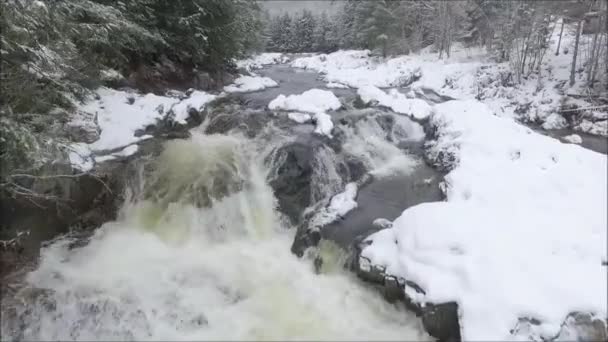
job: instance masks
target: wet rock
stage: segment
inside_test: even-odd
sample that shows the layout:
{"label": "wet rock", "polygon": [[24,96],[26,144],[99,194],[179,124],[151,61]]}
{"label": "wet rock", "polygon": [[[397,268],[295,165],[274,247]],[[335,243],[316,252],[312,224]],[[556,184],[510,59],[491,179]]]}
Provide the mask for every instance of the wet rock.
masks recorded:
{"label": "wet rock", "polygon": [[454,302],[435,304],[427,304],[422,310],[422,320],[425,330],[432,336],[442,341],[461,341],[460,328],[458,317],[458,305]]}
{"label": "wet rock", "polygon": [[254,110],[249,110],[243,98],[236,96],[230,96],[216,102],[214,106],[209,107],[207,115],[209,122],[205,130],[205,134],[225,134],[234,129],[237,129],[245,133],[248,137],[253,138],[262,131],[273,118],[270,112],[262,109]]}
{"label": "wet rock", "polygon": [[[298,257],[302,257],[307,249],[317,246],[321,240],[321,234],[319,230],[314,229],[312,230],[308,229],[307,225],[301,225],[298,230],[291,247],[291,252]],[[322,264],[322,261],[319,265],[319,268]]]}
{"label": "wet rock", "polygon": [[368,240],[365,240],[354,247],[354,255],[352,261],[351,268],[357,275],[361,279],[379,287],[385,298],[390,302],[395,302],[399,301],[403,302],[410,311],[421,317],[424,329],[432,336],[441,341],[461,341],[458,313],[458,306],[456,302],[436,303],[420,302],[411,297],[405,289],[406,285],[418,293],[424,296],[424,290],[414,282],[401,278],[386,274],[386,269],[382,266],[372,264],[369,259],[364,257],[360,254],[363,248],[372,242]]}
{"label": "wet rock", "polygon": [[311,185],[313,173],[315,147],[311,144],[305,141],[297,141],[281,147],[274,153],[274,159],[271,163],[274,173],[270,181],[270,185],[273,189],[276,197],[279,203],[279,208],[281,212],[291,219],[292,223],[297,223],[303,210],[311,204]]}

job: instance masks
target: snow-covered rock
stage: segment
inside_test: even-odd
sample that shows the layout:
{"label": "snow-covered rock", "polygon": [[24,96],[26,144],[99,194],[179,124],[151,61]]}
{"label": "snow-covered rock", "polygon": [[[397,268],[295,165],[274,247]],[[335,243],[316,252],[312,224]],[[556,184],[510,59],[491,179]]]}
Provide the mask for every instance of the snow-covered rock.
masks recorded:
{"label": "snow-covered rock", "polygon": [[[100,131],[98,139],[87,144],[71,144],[69,155],[72,165],[79,169],[87,171],[93,167],[94,159],[91,154],[117,154],[113,157],[124,156],[124,148],[151,137],[150,135],[141,135],[135,134],[150,125],[155,125],[161,120],[168,118],[179,124],[186,124],[192,110],[199,112],[204,109],[205,105],[215,99],[218,96],[199,91],[192,91],[187,98],[183,98],[175,96],[161,96],[150,93],[145,95],[102,87],[98,89],[96,98],[78,106],[78,110],[84,114],[75,118],[71,125],[78,126],[81,122],[87,123],[92,120],[81,120],[80,117],[96,117],[96,121]],[[134,149],[126,149],[127,153]],[[115,152],[122,148],[123,152]]]}
{"label": "snow-covered rock", "polygon": [[356,183],[350,182],[345,187],[345,191],[336,195],[332,198],[328,207],[329,211],[341,217],[345,215],[350,211],[357,207],[357,203],[355,200],[357,193],[358,188]]}
{"label": "snow-covered rock", "polygon": [[463,340],[509,340],[515,338],[511,333],[521,318],[529,318],[541,322],[533,327],[537,335],[547,339],[560,332],[560,325],[572,312],[590,312],[604,320],[608,315],[606,305],[607,299],[606,259],[608,188],[607,180],[608,164],[606,156],[538,134],[510,119],[495,116],[487,106],[474,100],[452,101],[437,105],[429,120],[435,132],[435,139],[428,145],[428,159],[444,164],[450,172],[445,177],[446,202],[425,203],[405,210],[394,222],[393,226],[370,236],[362,255],[390,275],[401,277],[420,286],[425,291],[409,298],[419,304],[457,302]]}
{"label": "snow-covered rock", "polygon": [[311,89],[298,95],[292,95],[286,96],[282,94],[280,95],[269,103],[268,108],[272,110],[278,110],[297,111],[311,113],[325,112],[325,111],[338,109],[342,106],[340,101],[331,91],[316,89]]}
{"label": "snow-covered rock", "polygon": [[335,82],[330,82],[325,85],[327,88],[344,89],[348,89],[349,87],[343,84]]}
{"label": "snow-covered rock", "polygon": [[270,87],[277,87],[278,83],[270,78],[269,77],[253,76],[249,76],[241,75],[240,77],[236,78],[233,84],[224,87],[224,91],[232,93],[237,92],[248,92],[261,90]]}
{"label": "snow-covered rock", "polygon": [[394,111],[394,112],[408,115],[416,119],[426,119],[431,113],[432,107],[424,101],[420,99],[412,99],[394,89],[391,89],[388,94],[382,90],[374,86],[363,86],[357,90],[357,93],[361,99],[365,104],[375,104],[387,107]]}
{"label": "snow-covered rock", "polygon": [[608,136],[608,120],[593,122],[589,120],[583,119],[580,124],[578,124],[575,128],[583,132],[589,133],[595,135]]}
{"label": "snow-covered rock", "polygon": [[314,115],[316,127],[314,132],[318,134],[324,135],[330,138],[333,137],[331,133],[334,126],[331,118],[328,114],[321,112],[319,112]]}
{"label": "snow-covered rock", "polygon": [[[325,135],[331,138],[331,132],[333,128],[333,123],[330,116],[324,112],[339,109],[342,105],[340,101],[331,91],[316,89],[312,89],[298,95],[292,95],[286,96],[282,94],[269,103],[268,108],[272,110],[280,110],[304,112],[313,114],[316,125],[315,133]],[[300,116],[300,113],[291,119],[304,120],[304,117]]]}
{"label": "snow-covered rock", "polygon": [[313,119],[312,118],[310,114],[297,112],[289,112],[288,115],[289,119],[301,124],[309,122]]}
{"label": "snow-covered rock", "polygon": [[580,144],[583,142],[581,136],[576,134],[570,134],[572,135],[564,136],[563,139],[564,140],[570,143],[576,144]]}
{"label": "snow-covered rock", "polygon": [[559,129],[566,128],[568,124],[565,118],[559,114],[553,113],[546,117],[543,124],[542,125],[543,128],[548,130],[555,129]]}
{"label": "snow-covered rock", "polygon": [[263,68],[265,65],[269,65],[283,63],[287,63],[289,60],[289,58],[281,53],[261,53],[263,54],[256,55],[250,58],[242,60],[236,62],[238,68],[242,68],[248,71],[259,69]]}

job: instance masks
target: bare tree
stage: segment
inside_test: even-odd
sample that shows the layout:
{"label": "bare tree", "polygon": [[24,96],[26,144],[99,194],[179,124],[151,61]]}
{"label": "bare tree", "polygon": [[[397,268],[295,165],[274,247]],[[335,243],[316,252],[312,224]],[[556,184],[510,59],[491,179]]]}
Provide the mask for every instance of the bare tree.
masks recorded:
{"label": "bare tree", "polygon": [[570,77],[569,83],[571,87],[575,84],[575,80],[576,66],[578,51],[581,33],[583,28],[584,23],[584,19],[580,19],[577,24],[575,43],[574,47]]}

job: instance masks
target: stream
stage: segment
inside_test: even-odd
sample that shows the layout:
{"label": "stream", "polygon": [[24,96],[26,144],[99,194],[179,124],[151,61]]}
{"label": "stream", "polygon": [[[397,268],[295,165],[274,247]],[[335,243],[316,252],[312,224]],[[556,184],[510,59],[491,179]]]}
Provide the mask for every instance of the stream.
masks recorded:
{"label": "stream", "polygon": [[[334,113],[338,134],[337,143],[313,133],[313,124],[298,124],[285,117],[273,117],[264,107],[280,93],[287,95],[323,87],[316,74],[297,71],[279,64],[261,72],[279,82],[281,86],[254,93],[234,95],[211,110],[203,124],[192,130],[192,139],[167,141],[146,172],[142,171],[116,221],[106,223],[86,240],[68,235],[59,237],[42,245],[38,267],[26,275],[23,284],[14,284],[12,293],[2,297],[2,340],[339,340],[429,340],[418,319],[400,304],[389,304],[376,289],[363,283],[342,267],[345,253],[335,245],[346,247],[353,238],[367,230],[376,217],[395,218],[405,207],[421,200],[438,200],[436,196],[423,195],[416,201],[415,179],[439,178],[408,146],[421,145],[423,137],[422,127],[406,118],[374,109],[355,109],[349,104],[355,98],[352,90],[335,90],[346,108]],[[327,228],[328,239],[336,243],[322,243],[316,252],[323,257],[323,267],[316,269],[310,257],[299,258],[290,251],[297,229],[305,221],[283,214],[283,207],[293,206],[293,212],[313,215],[348,183],[358,181],[362,184],[358,200],[361,206]],[[293,155],[308,171],[295,174],[283,171],[294,167]]]}
{"label": "stream", "polygon": [[[441,200],[441,173],[425,164],[422,153],[425,134],[422,126],[408,118],[379,108],[354,108],[355,91],[351,89],[331,89],[340,99],[344,108],[333,113],[334,140],[313,134],[314,124],[299,124],[288,119],[286,113],[273,114],[265,108],[278,95],[298,94],[313,88],[326,89],[316,73],[292,69],[286,65],[275,65],[256,72],[277,81],[280,86],[252,93],[231,95],[210,109],[202,125],[191,130],[191,139],[168,141],[145,173],[143,169],[116,221],[106,223],[84,242],[67,235],[43,244],[38,267],[27,275],[10,296],[2,296],[1,339],[7,341],[64,340],[429,340],[418,319],[400,304],[389,304],[376,289],[367,285],[343,268],[346,251],[357,238],[379,230],[372,223],[376,218],[395,219],[405,208],[424,202]],[[357,208],[329,223],[318,217],[332,198],[352,182],[358,184]],[[323,239],[315,254],[323,258],[322,267],[316,268],[310,254],[300,259],[290,251],[296,237],[316,224]]]}

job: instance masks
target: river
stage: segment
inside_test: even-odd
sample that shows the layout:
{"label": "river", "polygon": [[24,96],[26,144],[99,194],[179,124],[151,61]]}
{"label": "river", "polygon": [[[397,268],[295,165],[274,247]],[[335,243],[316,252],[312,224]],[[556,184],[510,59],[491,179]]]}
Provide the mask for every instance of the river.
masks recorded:
{"label": "river", "polygon": [[[316,270],[310,257],[298,258],[289,251],[296,229],[278,210],[278,203],[268,182],[276,168],[271,157],[279,147],[296,139],[313,139],[312,127],[291,123],[288,129],[271,123],[250,137],[236,129],[227,134],[206,134],[210,126],[208,122],[193,130],[191,139],[169,141],[153,163],[152,172],[143,176],[116,220],[105,224],[86,241],[67,236],[56,238],[42,248],[38,267],[26,276],[23,284],[15,284],[15,292],[2,298],[2,340],[366,340],[423,340],[429,338],[421,329],[419,320],[400,305],[387,303],[377,290],[366,285],[342,267],[343,253],[332,244],[322,244],[323,268]],[[366,144],[363,134],[379,127],[376,121],[362,118],[357,125],[366,132],[349,127],[344,149],[363,159],[368,174],[378,168],[377,179],[389,174],[395,180],[413,173],[413,166],[422,165],[420,159],[382,139]],[[250,109],[262,109],[278,94],[298,93],[322,85],[313,73],[301,73],[277,65],[269,71],[281,84],[279,88],[239,96]],[[319,142],[319,154],[312,192],[314,200],[326,200],[352,179],[337,176],[335,164],[340,157]],[[365,213],[370,222],[376,215],[396,217],[400,203],[389,213]],[[344,102],[354,97],[352,91],[339,90],[338,94]],[[401,197],[405,189],[392,192]],[[357,218],[364,227],[366,219]]]}

